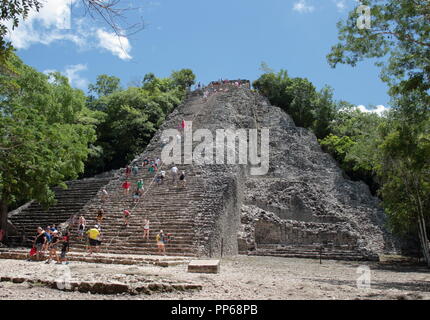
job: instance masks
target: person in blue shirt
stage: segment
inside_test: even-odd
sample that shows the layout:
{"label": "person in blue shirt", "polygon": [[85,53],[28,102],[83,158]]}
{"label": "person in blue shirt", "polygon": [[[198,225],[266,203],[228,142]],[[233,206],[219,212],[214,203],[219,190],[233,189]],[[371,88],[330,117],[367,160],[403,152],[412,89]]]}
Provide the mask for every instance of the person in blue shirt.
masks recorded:
{"label": "person in blue shirt", "polygon": [[45,251],[49,248],[48,247],[52,240],[52,232],[50,227],[48,227],[45,229],[45,233],[44,233],[47,240],[44,245],[43,251]]}

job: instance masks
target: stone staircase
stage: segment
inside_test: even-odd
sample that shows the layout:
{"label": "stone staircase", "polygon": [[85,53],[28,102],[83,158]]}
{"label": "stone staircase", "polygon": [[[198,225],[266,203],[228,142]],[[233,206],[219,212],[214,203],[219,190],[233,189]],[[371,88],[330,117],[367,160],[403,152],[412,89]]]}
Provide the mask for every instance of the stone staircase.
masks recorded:
{"label": "stone staircase", "polygon": [[[168,267],[188,264],[192,258],[179,256],[178,257],[172,256],[168,256],[138,255],[114,254],[109,254],[105,253],[89,255],[84,252],[72,252],[67,255],[67,260],[70,261],[92,263],[114,264],[127,265],[154,265],[162,267]],[[28,248],[0,248],[0,259],[27,260],[29,251]]]}
{"label": "stone staircase", "polygon": [[49,225],[59,225],[65,222],[72,216],[80,213],[88,202],[97,195],[101,188],[109,182],[111,178],[92,178],[67,182],[68,189],[63,189],[59,187],[54,188],[56,204],[47,209],[43,208],[39,203],[32,202],[10,213],[9,218],[16,230],[17,234],[13,236],[8,236],[9,245],[23,245],[27,246],[31,244],[30,239],[35,236],[37,228],[39,226],[44,228]]}
{"label": "stone staircase", "polygon": [[[77,234],[78,220],[79,216],[83,215],[87,222],[87,230],[97,224],[96,217],[99,209],[103,207],[105,214],[101,224],[102,240],[101,252],[105,254],[131,254],[146,255],[157,254],[157,248],[155,238],[160,230],[170,234],[172,239],[166,246],[166,256],[198,256],[196,245],[199,240],[195,233],[196,221],[195,217],[201,206],[196,204],[207,199],[204,186],[197,170],[188,165],[178,166],[180,171],[186,171],[187,186],[183,187],[172,183],[168,168],[163,168],[167,174],[165,181],[160,185],[154,181],[155,173],[151,173],[145,168],[140,167],[139,173],[135,176],[131,175],[128,179],[132,186],[128,195],[124,195],[122,185],[126,178],[121,169],[116,178],[94,179],[80,180],[67,183],[70,189],[65,190],[55,188],[57,203],[46,211],[35,202],[18,213],[12,214],[9,219],[21,235],[11,237],[11,244],[29,246],[38,226],[59,225],[66,222],[71,234],[71,252],[85,252],[87,248],[86,239],[80,241]],[[145,192],[137,204],[133,204],[132,194],[139,179],[144,179]],[[143,239],[143,222],[145,218],[150,220],[150,241]],[[128,209],[131,213],[128,227],[124,226],[123,209]],[[109,194],[108,199],[102,202],[102,188],[106,189]]]}
{"label": "stone staircase", "polygon": [[[155,238],[160,230],[172,235],[172,239],[166,246],[166,255],[177,256],[197,256],[195,228],[196,203],[204,198],[203,185],[199,178],[198,173],[194,172],[191,166],[178,166],[179,170],[186,172],[187,180],[187,185],[184,189],[178,185],[173,185],[168,170],[164,168],[167,174],[165,181],[160,185],[154,181],[155,174],[148,172],[147,168],[140,167],[139,173],[135,176],[130,176],[128,180],[132,185],[128,195],[124,195],[121,186],[125,179],[124,175],[118,179],[112,181],[105,187],[110,195],[104,204],[100,198],[94,201],[86,209],[84,216],[87,222],[87,228],[93,227],[96,223],[98,209],[103,208],[105,213],[101,228],[102,233],[101,237],[102,243],[101,251],[105,253],[128,254],[157,254],[157,248]],[[145,190],[144,194],[136,205],[133,204],[132,194],[136,188],[136,184],[139,179],[143,179]],[[71,229],[74,240],[73,250],[79,252],[86,251],[86,242],[77,240],[77,223]],[[143,219],[150,219],[150,240],[146,241],[143,237]],[[128,227],[124,226],[123,209],[128,209],[131,213]]]}
{"label": "stone staircase", "polygon": [[[207,250],[202,243],[209,240],[205,227],[214,225],[213,215],[209,207],[222,202],[218,195],[207,191],[202,172],[198,166],[186,165],[177,165],[179,171],[185,171],[187,184],[185,188],[172,184],[170,172],[171,166],[161,166],[167,173],[164,184],[159,185],[154,180],[156,173],[151,173],[141,166],[143,158],[155,159],[161,155],[160,129],[146,149],[145,153],[133,160],[139,165],[139,172],[135,177],[132,173],[128,179],[132,186],[128,195],[124,195],[122,185],[126,179],[124,169],[116,170],[110,177],[102,179],[90,179],[68,182],[69,190],[55,189],[57,204],[46,210],[33,203],[11,213],[9,219],[19,232],[18,236],[11,237],[11,245],[30,247],[38,226],[58,225],[62,224],[67,227],[71,234],[71,252],[84,253],[87,249],[86,237],[80,241],[77,232],[79,216],[84,216],[87,222],[87,230],[97,224],[96,215],[102,207],[105,213],[101,228],[101,254],[114,254],[153,255],[157,254],[156,236],[160,230],[171,235],[171,240],[166,245],[166,255],[193,257],[207,255]],[[198,95],[191,95],[182,108],[190,108],[185,119],[190,120],[204,107]],[[139,179],[143,179],[145,191],[137,205],[133,204],[132,195]],[[150,219],[150,238],[147,242],[143,237],[143,219]],[[180,120],[173,113],[163,126],[174,129]],[[128,209],[131,213],[128,227],[124,225],[123,209]],[[103,187],[110,193],[106,201],[102,201],[102,191]]]}
{"label": "stone staircase", "polygon": [[348,246],[336,246],[320,244],[322,245],[315,244],[311,245],[291,245],[269,244],[260,244],[255,251],[252,251],[247,254],[254,256],[269,256],[293,258],[303,258],[314,259],[335,260],[358,261],[367,261],[371,260],[375,261],[379,261],[379,257],[376,255],[371,257],[367,254],[361,254],[356,248],[352,248]]}

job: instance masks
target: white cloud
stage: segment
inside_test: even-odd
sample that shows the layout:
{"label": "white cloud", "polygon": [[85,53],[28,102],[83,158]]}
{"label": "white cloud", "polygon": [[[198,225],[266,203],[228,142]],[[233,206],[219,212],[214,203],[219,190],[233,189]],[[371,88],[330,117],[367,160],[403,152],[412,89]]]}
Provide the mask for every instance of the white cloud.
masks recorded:
{"label": "white cloud", "polygon": [[357,108],[359,110],[362,112],[367,113],[375,113],[379,115],[382,115],[382,113],[389,110],[389,108],[382,105],[379,105],[374,108],[370,109],[366,107],[363,105],[358,105]]}
{"label": "white cloud", "polygon": [[118,57],[123,60],[128,60],[132,59],[129,53],[131,49],[131,46],[128,39],[123,36],[119,36],[114,33],[110,33],[105,31],[99,28],[96,32],[97,37],[99,42],[98,46],[107,50]]}
{"label": "white cloud", "polygon": [[77,0],[47,0],[42,2],[43,7],[41,9],[38,13],[34,12],[32,14],[32,19],[38,20],[42,22],[44,27],[48,28],[67,29],[71,29],[71,7]]}
{"label": "white cloud", "polygon": [[307,4],[306,0],[299,0],[298,2],[294,3],[293,8],[293,10],[302,13],[309,13],[314,11],[315,7]]}
{"label": "white cloud", "polygon": [[[64,71],[60,72],[62,74],[69,79],[69,82],[71,86],[85,91],[88,87],[89,81],[85,78],[82,77],[79,73],[88,69],[86,65],[81,64],[78,64],[74,65],[69,65],[65,67]],[[57,70],[49,69],[42,72],[46,74],[57,72]]]}
{"label": "white cloud", "polygon": [[69,79],[71,86],[84,90],[86,90],[88,86],[88,82],[89,83],[87,79],[83,78],[79,75],[79,72],[87,70],[87,66],[82,64],[78,64],[76,65],[71,65],[67,66],[64,72],[65,76]]}
{"label": "white cloud", "polygon": [[51,73],[57,72],[57,70],[53,69],[46,69],[48,70],[44,70],[43,73],[47,75]]}
{"label": "white cloud", "polygon": [[334,0],[336,6],[338,10],[339,11],[343,11],[345,10],[347,6],[346,5],[345,0]]}
{"label": "white cloud", "polygon": [[68,40],[80,44],[80,38],[69,32],[65,32],[66,29],[70,29],[71,13],[71,4],[74,4],[78,0],[47,0],[42,2],[42,7],[39,12],[32,10],[30,11],[26,20],[20,22],[19,27],[13,30],[10,20],[6,25],[9,29],[9,39],[17,49],[26,49],[36,43],[40,43],[48,45],[54,41],[63,40]]}
{"label": "white cloud", "polygon": [[17,49],[26,49],[35,44],[40,44],[49,45],[54,42],[59,41],[69,41],[73,43],[81,49],[86,49],[94,48],[94,42],[97,47],[106,49],[116,56],[123,60],[128,60],[132,58],[130,52],[132,47],[128,39],[123,36],[119,37],[115,34],[93,27],[89,27],[88,18],[74,19],[71,26],[71,5],[78,7],[80,2],[77,0],[45,0],[42,7],[39,12],[32,10],[29,14],[27,20],[21,21],[18,28],[12,30],[12,24],[9,22],[7,26],[9,30],[8,38]]}

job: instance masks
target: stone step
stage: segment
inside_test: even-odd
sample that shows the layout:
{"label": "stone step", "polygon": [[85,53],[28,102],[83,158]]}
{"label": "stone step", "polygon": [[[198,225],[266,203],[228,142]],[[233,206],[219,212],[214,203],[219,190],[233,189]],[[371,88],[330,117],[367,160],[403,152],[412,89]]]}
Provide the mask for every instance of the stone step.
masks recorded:
{"label": "stone step", "polygon": [[[155,244],[155,237],[151,236],[150,240],[146,241],[142,239],[136,240],[136,238],[124,239],[113,239],[103,238],[107,240],[103,241],[114,245],[123,244],[124,240],[126,240],[127,244],[132,247],[147,246],[149,245],[152,246]],[[189,245],[194,242],[195,238],[184,238],[174,237],[174,241],[170,243],[177,245]],[[78,245],[82,244],[85,242],[80,243],[79,240],[75,240],[72,242]]]}
{"label": "stone step", "polygon": [[[86,196],[80,195],[82,196],[77,195],[76,197],[58,198],[56,198],[56,203],[51,206],[51,208],[60,206],[63,204],[71,205],[76,204],[81,204],[93,198],[96,194],[92,195],[94,196]],[[38,204],[33,204],[31,205],[30,205],[29,209],[43,209],[43,206],[42,206]]]}
{"label": "stone step", "polygon": [[[165,226],[163,225],[180,228],[181,227],[187,228],[196,226],[194,219],[163,219],[162,217],[154,218],[146,216],[133,216],[133,214],[129,220],[130,227],[134,228],[135,227],[143,226],[144,218],[148,217],[151,223],[150,227],[153,229],[156,226]],[[96,224],[100,224],[106,227],[110,227],[116,230],[124,225],[124,217],[119,217],[115,218],[104,219],[101,223],[97,223],[96,219],[86,219],[86,223],[87,227],[91,227]],[[19,223],[15,226],[20,226],[24,229],[35,225],[35,221],[27,223]],[[45,222],[50,225],[54,219],[50,219],[48,220],[41,220],[38,222]],[[69,227],[78,227],[78,224],[73,224]],[[66,220],[62,220],[63,222]]]}
{"label": "stone step", "polygon": [[207,273],[216,274],[220,272],[220,261],[218,260],[192,260],[188,265],[188,272],[193,273]]}
{"label": "stone step", "polygon": [[[168,211],[158,212],[155,211],[149,212],[145,210],[138,210],[131,208],[131,219],[136,219],[148,217],[154,220],[158,220],[165,219],[172,222],[190,221],[190,219],[194,220],[196,211],[187,211],[181,212],[177,210],[173,210],[173,212]],[[72,215],[65,215],[56,215],[30,216],[22,217],[19,219],[14,219],[17,224],[22,224],[31,223],[35,222],[36,217],[38,221],[48,221],[52,219],[69,219]],[[115,222],[123,218],[123,212],[124,206],[123,208],[114,211],[110,211],[105,208],[104,221],[111,221]],[[86,214],[83,215],[87,216],[86,221],[95,221],[97,215],[98,209],[97,211],[84,213]]]}
{"label": "stone step", "polygon": [[[103,180],[85,180],[68,183],[69,189],[55,188],[57,203],[47,210],[37,204],[33,204],[12,220],[18,230],[30,238],[35,236],[36,227],[62,223],[68,221],[72,216],[84,215],[87,221],[88,228],[96,223],[96,213],[102,206],[105,211],[105,215],[102,224],[102,249],[117,253],[133,253],[144,254],[148,252],[156,255],[157,249],[155,241],[155,234],[161,229],[173,234],[174,240],[166,246],[169,255],[175,252],[181,255],[195,256],[196,252],[195,240],[196,217],[198,213],[206,209],[206,205],[218,200],[218,196],[206,195],[204,182],[201,178],[201,170],[194,171],[192,166],[180,166],[178,170],[187,172],[187,187],[183,188],[171,183],[171,176],[166,169],[167,177],[163,184],[159,185],[154,182],[155,174],[141,168],[136,176],[132,175],[127,179],[133,187],[126,196],[121,187],[126,178],[125,175],[107,178]],[[133,189],[141,178],[144,182],[145,193],[135,208],[132,197]],[[76,242],[77,232],[77,225],[73,224],[70,228],[72,238],[71,243],[72,250],[86,250],[86,243]],[[143,218],[149,218],[151,222],[151,240],[147,242],[142,239],[143,231]],[[125,229],[123,225],[123,217],[122,212],[124,208],[131,209],[130,227]],[[106,200],[102,201],[101,187],[106,189],[109,194]],[[22,236],[10,239],[18,243],[22,242]],[[211,222],[212,218],[207,217],[206,221]],[[31,245],[31,240],[24,242]],[[85,212],[82,211],[85,206]]]}
{"label": "stone step", "polygon": [[[129,232],[116,231],[114,230],[106,231],[102,228],[101,236],[105,239],[120,238],[118,239],[131,238],[143,238],[143,229],[144,228]],[[163,231],[170,234],[175,238],[190,239],[194,239],[195,237],[194,229],[185,230],[183,229],[178,229],[175,231],[170,231],[174,229],[164,229]],[[154,238],[158,233],[160,229],[154,229],[149,231],[150,237]],[[78,236],[77,232],[73,230],[71,233],[71,236]]]}
{"label": "stone step", "polygon": [[[280,253],[276,253],[266,252],[262,250],[254,252],[248,254],[254,256],[272,256],[276,257],[295,258],[320,259],[319,253],[286,253],[288,252]],[[340,255],[333,253],[321,254],[321,259],[336,260],[359,261],[367,261],[371,259],[363,256],[357,255]]]}
{"label": "stone step", "polygon": [[[184,193],[182,194],[146,194],[140,197],[140,201],[145,201],[145,203],[162,203],[165,201],[171,202],[180,201],[201,200],[207,198],[201,193],[192,194],[188,193]],[[121,194],[116,197],[108,198],[105,203],[114,205],[119,202],[126,202],[132,198],[134,190],[130,190],[129,194]]]}
{"label": "stone step", "polygon": [[63,212],[77,210],[81,209],[87,202],[86,200],[85,202],[79,203],[74,202],[73,204],[65,205],[55,205],[48,209],[44,209],[41,207],[36,207],[28,208],[25,213],[35,214],[42,213],[53,213],[51,212],[59,213]]}
{"label": "stone step", "polygon": [[[118,233],[114,231],[106,232],[102,229],[102,233],[101,235],[105,240],[118,239],[120,240],[129,239],[143,238],[143,229],[135,232],[125,233]],[[195,239],[194,232],[191,228],[189,232],[185,232],[178,230],[164,229],[166,233],[172,234],[172,237],[175,238],[187,240]],[[36,235],[34,231],[30,234],[26,232],[26,239],[34,239]],[[158,230],[150,232],[150,237],[153,238],[158,234]],[[76,232],[72,232],[70,236],[76,237],[78,236]]]}
{"label": "stone step", "polygon": [[[145,255],[138,256],[134,255],[118,254],[98,253],[91,255],[84,253],[78,253],[72,252],[67,255],[68,261],[74,261],[90,263],[118,264],[131,265],[145,265],[145,264],[165,267],[188,264],[189,259],[182,257],[180,257],[169,254],[170,257],[151,255]],[[27,260],[29,250],[18,250],[0,251],[0,259],[8,259]]]}
{"label": "stone step", "polygon": [[[158,249],[155,240],[153,240],[146,242],[142,242],[137,244],[125,242],[121,243],[117,243],[111,242],[107,240],[102,240],[101,251],[106,252],[118,253],[141,254],[152,253],[156,253]],[[177,243],[173,240],[165,245],[167,251],[171,253],[175,252],[179,255],[182,255],[184,253],[191,254],[195,254],[195,247],[193,241],[189,241],[182,243]],[[86,251],[88,247],[88,243],[84,242],[71,241],[70,246],[70,252],[79,252]],[[26,242],[25,245],[29,250],[32,246],[32,242]]]}
{"label": "stone step", "polygon": [[80,194],[83,196],[87,196],[87,193],[96,193],[100,191],[100,189],[103,185],[92,186],[78,185],[80,186],[75,186],[71,187],[68,189],[59,189],[53,190],[56,194],[56,198],[58,198],[62,197],[67,198],[75,196]]}
{"label": "stone step", "polygon": [[[312,250],[305,251],[297,249],[298,250],[263,250],[257,249],[257,252],[262,252],[272,254],[308,254],[312,255],[313,254],[318,255],[321,253],[318,251],[310,251]],[[332,251],[321,251],[322,256],[323,255],[330,255],[332,254],[342,256],[346,255],[347,256],[362,256],[362,254],[358,252],[350,251],[342,251],[334,250]]]}
{"label": "stone step", "polygon": [[[111,250],[138,250],[136,251],[143,250],[152,249],[156,250],[157,246],[155,240],[151,240],[147,242],[135,243],[129,243],[127,240],[123,242],[111,242],[107,239],[102,241],[102,249],[107,247]],[[194,249],[193,241],[189,241],[182,243],[176,243],[176,241],[173,241],[166,244],[166,248],[169,248],[174,250],[189,251],[193,251]],[[80,243],[76,242],[71,244],[71,249],[73,250],[79,248],[83,248],[87,247],[87,243]]]}
{"label": "stone step", "polygon": [[[124,254],[147,255],[158,255],[158,251],[156,247],[150,248],[127,248],[129,249],[124,248],[120,249],[112,248],[107,248],[102,246],[99,252],[106,254]],[[171,248],[166,245],[166,255],[171,256],[188,256],[193,257],[197,256],[195,252],[195,248],[189,249],[188,250],[175,248]],[[87,252],[86,247],[78,247],[73,249],[74,252]]]}
{"label": "stone step", "polygon": [[[194,217],[189,217],[189,219],[179,218],[176,219],[174,218],[165,219],[161,216],[156,217],[152,217],[148,215],[137,216],[132,214],[129,220],[131,224],[142,224],[145,218],[149,218],[152,224],[156,225],[161,224],[183,226],[195,226]],[[104,225],[108,225],[112,224],[113,226],[122,225],[124,220],[123,216],[113,217],[104,217],[102,224]],[[35,224],[35,220],[26,220],[24,221],[17,221],[15,225],[26,227],[24,226]],[[49,219],[38,219],[38,222],[47,222],[48,224],[54,220],[62,220],[60,219],[54,219],[54,217]],[[86,219],[88,225],[95,224],[97,219],[91,219]],[[67,218],[62,221],[68,220]]]}
{"label": "stone step", "polygon": [[[130,224],[127,228],[124,223],[112,226],[112,225],[101,224],[101,230],[104,236],[117,235],[117,234],[128,235],[136,235],[143,232],[143,224]],[[150,233],[158,233],[160,229],[166,232],[171,233],[175,232],[177,234],[194,234],[195,226],[179,227],[175,225],[163,224],[152,224],[150,227]],[[77,232],[77,227],[71,228],[68,230],[72,232]],[[94,227],[90,223],[85,230],[86,231]]]}
{"label": "stone step", "polygon": [[288,245],[276,244],[259,244],[257,249],[279,250],[315,250],[319,251],[321,247],[325,250],[342,250],[349,251],[358,249],[356,247],[352,247],[348,245],[340,245],[318,244],[310,244],[306,245],[302,244],[292,244]]}

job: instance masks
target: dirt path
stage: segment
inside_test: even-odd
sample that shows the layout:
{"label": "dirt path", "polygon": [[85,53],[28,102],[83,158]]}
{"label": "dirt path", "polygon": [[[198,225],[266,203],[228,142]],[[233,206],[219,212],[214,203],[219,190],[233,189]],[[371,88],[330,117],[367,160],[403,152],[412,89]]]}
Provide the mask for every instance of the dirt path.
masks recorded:
{"label": "dirt path", "polygon": [[[360,276],[356,268],[367,264],[351,262],[325,261],[320,265],[317,260],[238,256],[221,260],[221,274],[192,274],[186,272],[186,265],[165,268],[150,266],[100,265],[84,263],[73,263],[69,265],[72,278],[84,281],[119,281],[125,283],[144,281],[159,281],[196,283],[203,285],[203,290],[196,292],[184,292],[162,293],[150,295],[92,295],[87,293],[67,292],[27,283],[17,284],[9,282],[0,282],[0,299],[64,299],[68,300],[79,299],[141,299],[145,300],[160,299],[197,299],[208,300],[217,299],[221,300],[228,299],[284,300],[293,299],[430,299],[430,274],[428,269],[419,267],[383,266],[372,263],[367,265],[370,269],[370,289],[357,289],[357,280]],[[56,266],[37,262],[13,260],[0,260],[0,277],[11,276],[20,276],[35,279],[54,279],[62,274]]]}

